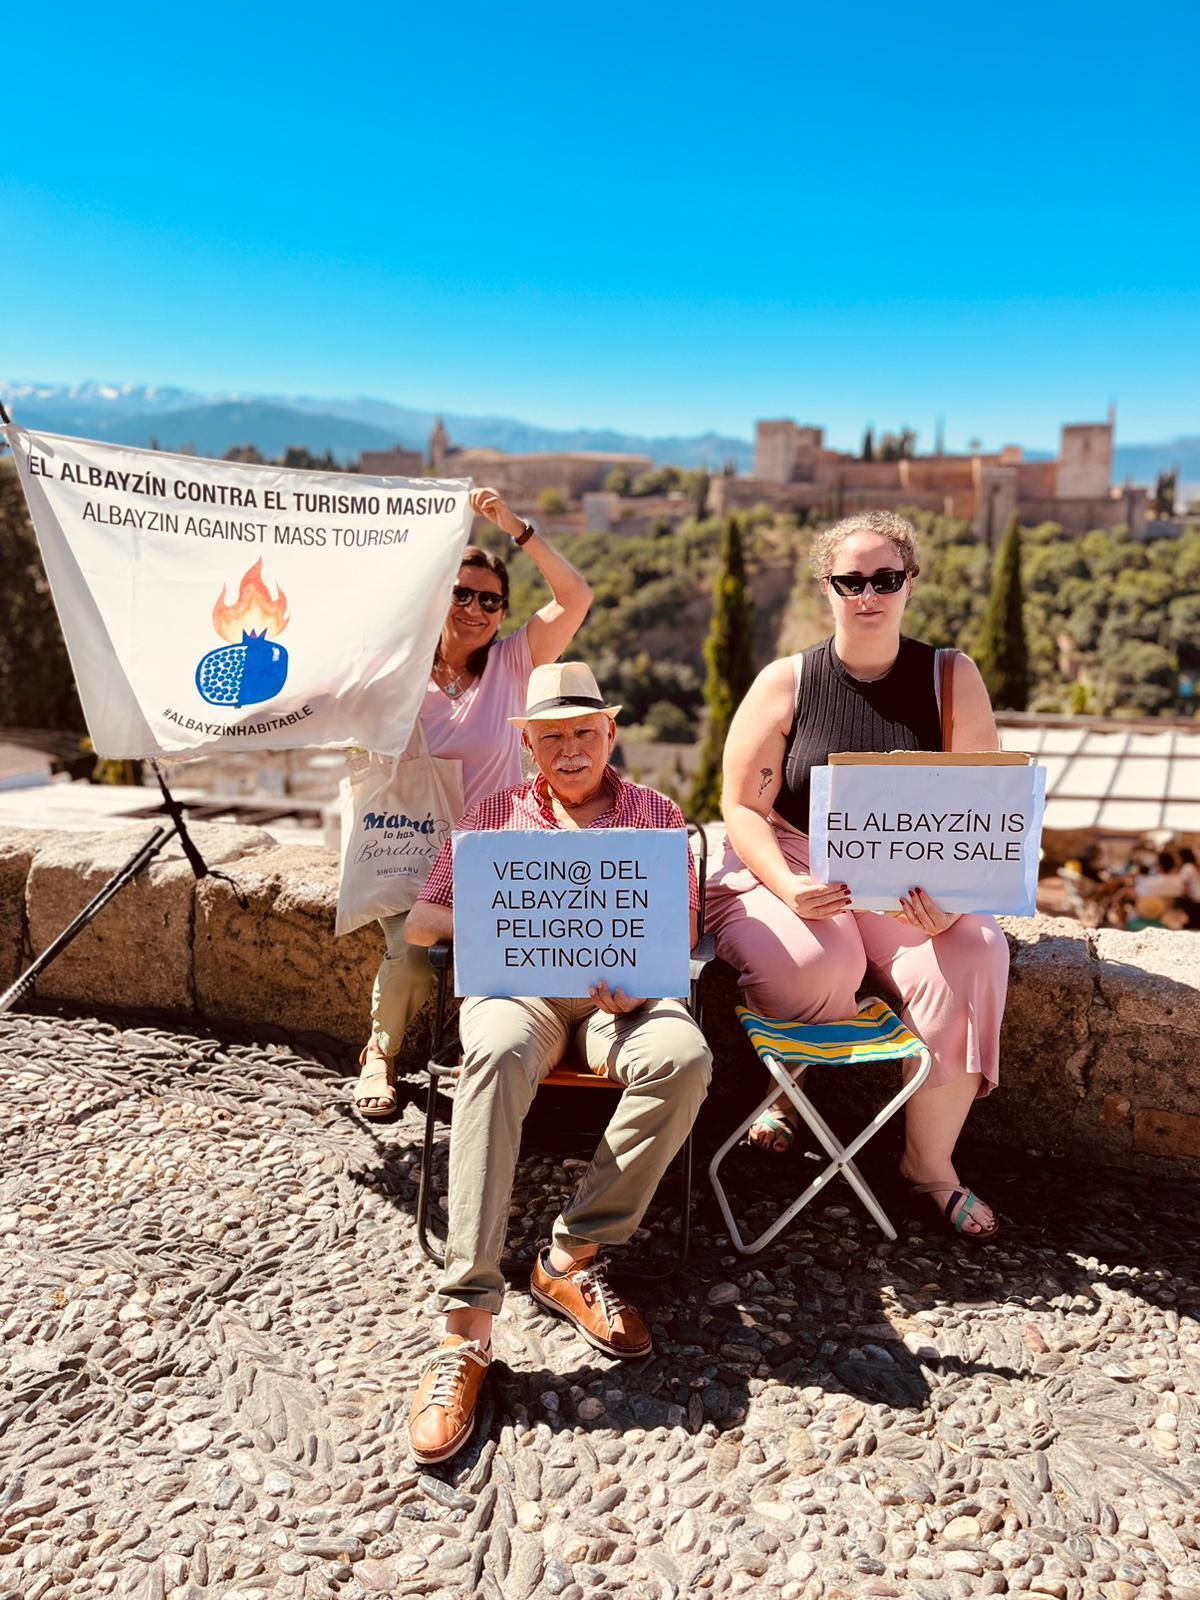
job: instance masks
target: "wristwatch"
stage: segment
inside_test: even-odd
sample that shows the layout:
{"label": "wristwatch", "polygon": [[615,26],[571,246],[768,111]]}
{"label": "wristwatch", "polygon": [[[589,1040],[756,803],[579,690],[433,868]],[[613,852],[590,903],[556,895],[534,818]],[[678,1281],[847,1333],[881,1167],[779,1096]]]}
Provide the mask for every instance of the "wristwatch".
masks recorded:
{"label": "wristwatch", "polygon": [[535,533],[537,529],[530,523],[526,522],[522,524],[522,531],[519,535],[511,536],[514,544],[519,547],[524,546]]}

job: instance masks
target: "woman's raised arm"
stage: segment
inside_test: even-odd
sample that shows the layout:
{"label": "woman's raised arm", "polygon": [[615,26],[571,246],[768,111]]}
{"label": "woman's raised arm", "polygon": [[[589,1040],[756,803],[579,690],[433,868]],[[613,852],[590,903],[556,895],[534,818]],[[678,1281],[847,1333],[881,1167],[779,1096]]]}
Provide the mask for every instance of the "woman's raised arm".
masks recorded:
{"label": "woman's raised arm", "polygon": [[562,554],[535,532],[522,546],[550,587],[553,598],[528,621],[527,631],[533,665],[537,666],[557,660],[568,647],[586,618],[594,594],[586,580]]}
{"label": "woman's raised arm", "polygon": [[[551,589],[552,599],[534,615],[526,626],[533,666],[537,666],[557,660],[566,649],[586,618],[593,594],[586,580],[562,554],[535,532],[523,541],[521,548],[533,562]],[[470,496],[473,508],[514,539],[525,533],[526,524],[515,515],[493,488],[474,490]]]}

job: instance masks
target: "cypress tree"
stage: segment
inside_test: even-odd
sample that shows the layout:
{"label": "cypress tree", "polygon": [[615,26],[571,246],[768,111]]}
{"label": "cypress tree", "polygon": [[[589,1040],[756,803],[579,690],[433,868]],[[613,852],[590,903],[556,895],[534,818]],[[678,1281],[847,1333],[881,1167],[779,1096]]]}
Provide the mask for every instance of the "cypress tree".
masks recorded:
{"label": "cypress tree", "polygon": [[707,670],[704,695],[707,715],[707,725],[699,765],[690,796],[690,818],[696,821],[709,821],[720,815],[723,748],[733,715],[753,680],[752,632],[753,616],[747,593],[743,548],[737,518],[730,516],[725,523],[721,564],[715,587],[712,622],[704,648]]}
{"label": "cypress tree", "polygon": [[864,434],[861,456],[862,461],[869,462],[874,461],[874,447],[873,426],[868,426]]}
{"label": "cypress tree", "polygon": [[1029,666],[1023,614],[1023,595],[1021,575],[1021,534],[1019,517],[1015,514],[995,558],[991,593],[983,621],[977,661],[994,708],[1020,711],[1026,710],[1029,691]]}

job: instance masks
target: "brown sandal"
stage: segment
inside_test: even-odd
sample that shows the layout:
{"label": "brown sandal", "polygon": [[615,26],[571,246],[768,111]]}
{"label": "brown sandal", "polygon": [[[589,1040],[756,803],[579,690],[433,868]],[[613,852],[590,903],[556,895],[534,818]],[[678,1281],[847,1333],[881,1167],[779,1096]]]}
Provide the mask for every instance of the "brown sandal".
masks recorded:
{"label": "brown sandal", "polygon": [[[353,1090],[354,1105],[363,1117],[374,1120],[387,1118],[395,1113],[397,1101],[394,1079],[394,1061],[381,1050],[377,1037],[374,1033],[360,1055],[360,1073]],[[367,1106],[364,1101],[381,1101],[379,1105]]]}

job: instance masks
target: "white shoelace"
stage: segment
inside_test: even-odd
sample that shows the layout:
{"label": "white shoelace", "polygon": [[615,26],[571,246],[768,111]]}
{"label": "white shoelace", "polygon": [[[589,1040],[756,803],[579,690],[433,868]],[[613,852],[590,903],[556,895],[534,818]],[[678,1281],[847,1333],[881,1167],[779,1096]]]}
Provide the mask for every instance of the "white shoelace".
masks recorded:
{"label": "white shoelace", "polygon": [[434,1353],[430,1365],[438,1371],[428,1403],[435,1406],[448,1407],[463,1382],[466,1361],[471,1360],[485,1369],[489,1363],[489,1356],[478,1341],[468,1341],[463,1344],[438,1350]]}
{"label": "white shoelace", "polygon": [[610,1327],[614,1326],[618,1316],[627,1309],[624,1303],[607,1281],[605,1265],[598,1263],[572,1275],[585,1295],[590,1291],[598,1298],[602,1313]]}

